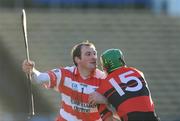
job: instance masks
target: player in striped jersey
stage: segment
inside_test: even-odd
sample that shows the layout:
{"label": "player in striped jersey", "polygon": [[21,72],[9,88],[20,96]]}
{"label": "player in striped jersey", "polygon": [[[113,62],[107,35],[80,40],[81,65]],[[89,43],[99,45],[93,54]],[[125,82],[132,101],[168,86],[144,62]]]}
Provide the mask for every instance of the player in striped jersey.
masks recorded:
{"label": "player in striped jersey", "polygon": [[[32,76],[33,78],[37,83],[46,84],[48,88],[54,88],[59,92],[61,93],[61,106],[60,110],[59,115],[56,120],[57,121],[100,121],[102,120],[100,115],[98,112],[97,105],[95,104],[89,104],[88,102],[89,94],[95,91],[99,86],[101,79],[105,77],[105,74],[101,71],[96,68],[97,66],[97,52],[95,46],[91,43],[87,41],[88,42],[83,42],[74,46],[73,50],[72,48],[72,53],[73,61],[75,65],[74,66],[66,67],[62,67],[51,70],[47,72],[39,72],[34,66],[33,61],[28,62],[25,60],[22,65],[23,71],[27,73],[31,73],[32,71]],[[101,109],[106,112],[105,110],[107,110],[104,105],[100,105]],[[105,113],[106,117],[111,116],[111,112],[107,111],[109,113]]]}
{"label": "player in striped jersey", "polygon": [[[126,66],[121,50],[117,49],[108,49],[108,50],[104,52],[101,56],[101,61],[103,68],[108,75],[105,81],[102,81],[101,85],[95,92],[90,95],[89,101],[91,104],[98,103],[107,102],[113,105],[122,121],[157,121],[159,120],[156,115],[153,100],[152,102],[151,94],[146,81],[142,72],[141,72],[135,68]],[[100,99],[102,99],[100,94],[102,94],[107,99],[106,101],[102,100]]]}

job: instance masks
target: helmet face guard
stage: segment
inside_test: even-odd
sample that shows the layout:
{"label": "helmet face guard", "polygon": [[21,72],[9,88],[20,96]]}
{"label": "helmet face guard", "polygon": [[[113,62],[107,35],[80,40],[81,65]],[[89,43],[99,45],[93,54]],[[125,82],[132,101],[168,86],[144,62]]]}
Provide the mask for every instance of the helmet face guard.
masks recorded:
{"label": "helmet face guard", "polygon": [[121,51],[122,50],[116,49],[109,49],[104,52],[102,54],[100,58],[101,63],[103,67],[103,70],[107,72],[108,73],[109,73],[119,68],[120,67],[125,66],[125,61],[124,63],[123,55]]}

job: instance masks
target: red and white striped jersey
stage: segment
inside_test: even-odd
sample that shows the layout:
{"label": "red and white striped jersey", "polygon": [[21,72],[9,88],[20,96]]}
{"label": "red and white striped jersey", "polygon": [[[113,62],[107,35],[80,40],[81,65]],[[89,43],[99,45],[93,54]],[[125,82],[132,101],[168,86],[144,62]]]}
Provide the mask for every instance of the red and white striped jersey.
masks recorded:
{"label": "red and white striped jersey", "polygon": [[66,121],[101,121],[100,115],[98,112],[97,105],[92,105],[88,103],[89,94],[93,92],[99,87],[101,79],[105,77],[105,74],[99,70],[97,68],[94,73],[92,73],[90,77],[86,79],[83,79],[80,75],[77,68],[78,67],[72,66],[71,67],[59,68],[48,71],[47,73],[49,77],[49,88],[57,88],[58,90],[61,94],[62,99],[61,104],[60,115],[60,119],[57,121],[61,120],[60,121],[68,120]]}

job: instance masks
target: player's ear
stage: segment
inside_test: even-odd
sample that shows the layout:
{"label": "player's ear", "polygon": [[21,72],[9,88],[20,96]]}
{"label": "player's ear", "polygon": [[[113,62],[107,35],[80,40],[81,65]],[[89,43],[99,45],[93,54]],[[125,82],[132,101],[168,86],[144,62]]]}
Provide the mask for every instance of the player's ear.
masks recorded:
{"label": "player's ear", "polygon": [[76,64],[78,65],[79,61],[80,63],[80,58],[79,57],[75,57],[74,59]]}

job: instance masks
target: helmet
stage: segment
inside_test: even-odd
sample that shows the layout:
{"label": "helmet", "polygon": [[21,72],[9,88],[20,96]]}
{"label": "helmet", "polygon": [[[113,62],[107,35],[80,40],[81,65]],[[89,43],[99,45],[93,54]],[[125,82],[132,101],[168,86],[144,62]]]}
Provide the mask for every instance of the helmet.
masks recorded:
{"label": "helmet", "polygon": [[120,49],[109,49],[107,50],[101,54],[100,58],[102,66],[104,67],[102,68],[108,72],[106,73],[109,73],[115,70],[120,67],[125,65],[124,58],[123,60],[123,55]]}

